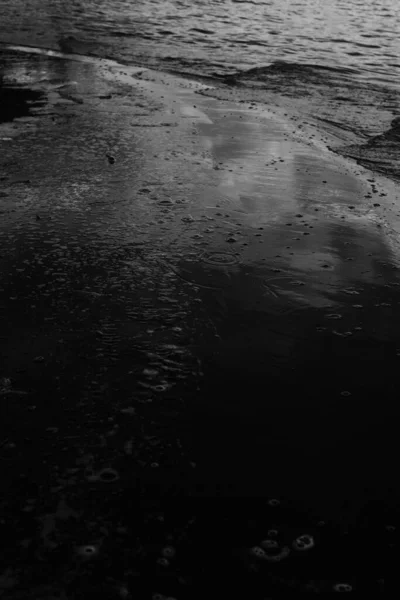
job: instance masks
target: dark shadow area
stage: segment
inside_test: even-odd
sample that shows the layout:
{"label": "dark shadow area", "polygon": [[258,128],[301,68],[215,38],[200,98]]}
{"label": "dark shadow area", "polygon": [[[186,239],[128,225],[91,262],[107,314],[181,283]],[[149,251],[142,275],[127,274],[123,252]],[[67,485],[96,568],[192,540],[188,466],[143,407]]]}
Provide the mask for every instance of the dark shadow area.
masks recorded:
{"label": "dark shadow area", "polygon": [[4,84],[1,80],[1,75],[0,77],[0,123],[10,122],[17,118],[31,116],[33,108],[43,106],[45,103],[42,92],[31,90],[23,87]]}

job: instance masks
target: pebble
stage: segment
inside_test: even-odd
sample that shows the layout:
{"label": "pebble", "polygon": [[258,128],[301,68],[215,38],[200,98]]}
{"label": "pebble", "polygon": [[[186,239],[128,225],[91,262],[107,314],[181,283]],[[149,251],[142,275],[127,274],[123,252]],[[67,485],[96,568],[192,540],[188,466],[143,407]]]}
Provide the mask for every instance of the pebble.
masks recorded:
{"label": "pebble", "polygon": [[264,549],[265,550],[278,548],[278,543],[276,540],[266,539],[260,543],[260,547]]}
{"label": "pebble", "polygon": [[336,592],[352,592],[353,590],[352,586],[350,584],[344,583],[340,583],[333,586],[333,590]]}
{"label": "pebble", "polygon": [[314,547],[315,546],[314,537],[308,534],[305,534],[295,539],[292,545],[295,550],[300,551],[307,551]]}
{"label": "pebble", "polygon": [[280,501],[277,499],[271,499],[268,501],[268,505],[271,507],[276,507],[280,505]]}
{"label": "pebble", "polygon": [[266,552],[259,546],[255,546],[250,549],[250,554],[254,557],[262,560],[266,558]]}
{"label": "pebble", "polygon": [[176,551],[174,547],[170,546],[167,546],[162,549],[162,552],[161,552],[164,558],[170,559],[176,556]]}
{"label": "pebble", "polygon": [[157,559],[157,564],[164,567],[168,567],[170,563],[169,562],[166,558],[162,557]]}
{"label": "pebble", "polygon": [[134,415],[136,414],[136,409],[132,407],[127,407],[129,408],[121,409],[120,411],[121,413],[133,416]]}
{"label": "pebble", "polygon": [[98,546],[94,545],[84,545],[82,546],[78,546],[76,549],[76,553],[83,558],[89,559],[94,557],[98,554],[99,550]]}
{"label": "pebble", "polygon": [[88,477],[88,480],[92,482],[99,481],[110,483],[115,481],[119,479],[119,475],[116,470],[115,470],[111,468],[105,468],[101,470],[96,474],[94,474]]}

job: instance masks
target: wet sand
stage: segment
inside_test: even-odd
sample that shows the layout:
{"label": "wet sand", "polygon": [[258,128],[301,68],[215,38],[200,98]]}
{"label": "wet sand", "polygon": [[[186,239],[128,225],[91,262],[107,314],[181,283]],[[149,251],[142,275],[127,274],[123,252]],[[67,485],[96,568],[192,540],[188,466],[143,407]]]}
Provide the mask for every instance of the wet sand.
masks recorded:
{"label": "wet sand", "polygon": [[[399,341],[399,190],[396,184],[329,152],[318,130],[296,131],[289,116],[261,105],[206,97],[204,85],[106,61],[8,49],[1,54],[0,123],[1,298],[0,383],[2,491],[3,563],[0,586],[4,598],[46,597],[79,598],[94,592],[101,597],[150,597],[155,593],[180,598],[198,597],[212,588],[224,593],[238,588],[257,598],[287,590],[331,591],[338,582],[382,592],[383,579],[390,577],[396,544],[399,490],[396,479]],[[290,559],[273,562],[250,552],[263,538],[278,539],[277,548],[291,548]],[[301,534],[312,535],[316,543],[310,551],[300,552],[292,542]]]}

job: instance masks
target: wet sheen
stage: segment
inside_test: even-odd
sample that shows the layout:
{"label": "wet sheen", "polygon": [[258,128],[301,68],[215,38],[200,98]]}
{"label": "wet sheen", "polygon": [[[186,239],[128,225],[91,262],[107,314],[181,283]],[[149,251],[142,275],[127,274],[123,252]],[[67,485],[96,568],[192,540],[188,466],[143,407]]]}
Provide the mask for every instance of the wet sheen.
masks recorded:
{"label": "wet sheen", "polygon": [[334,0],[327,2],[316,0],[298,0],[294,1],[268,0],[241,1],[229,0],[218,1],[166,0],[107,1],[79,0],[68,2],[42,0],[16,1],[0,0],[0,12],[2,16],[0,27],[3,41],[114,57],[132,64],[139,62],[151,66],[188,70],[202,74],[212,74],[264,65],[279,59],[304,64],[318,64],[342,68],[350,68],[368,81],[377,81],[393,86],[399,86],[399,43],[400,15],[397,0]]}

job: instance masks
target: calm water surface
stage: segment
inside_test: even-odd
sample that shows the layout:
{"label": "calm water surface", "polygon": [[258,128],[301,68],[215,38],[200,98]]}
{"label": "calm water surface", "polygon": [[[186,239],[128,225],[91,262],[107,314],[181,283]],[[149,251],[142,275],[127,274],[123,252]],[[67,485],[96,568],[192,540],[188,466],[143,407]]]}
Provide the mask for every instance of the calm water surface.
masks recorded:
{"label": "calm water surface", "polygon": [[277,60],[344,68],[350,68],[362,78],[396,87],[400,84],[400,4],[394,0],[251,0],[97,0],[0,0],[0,41],[22,43],[110,56],[130,62],[207,74],[218,74],[265,65]]}

